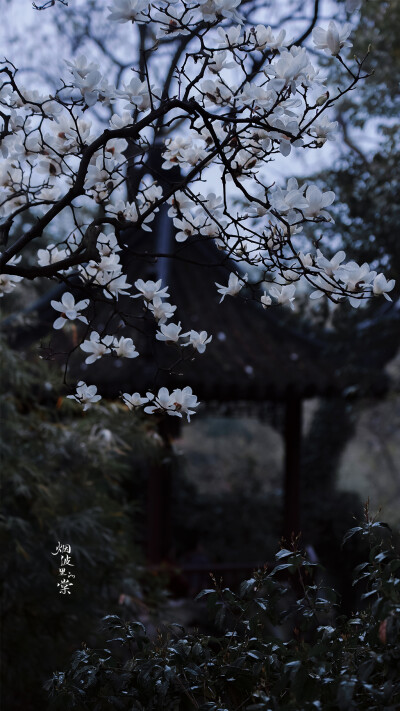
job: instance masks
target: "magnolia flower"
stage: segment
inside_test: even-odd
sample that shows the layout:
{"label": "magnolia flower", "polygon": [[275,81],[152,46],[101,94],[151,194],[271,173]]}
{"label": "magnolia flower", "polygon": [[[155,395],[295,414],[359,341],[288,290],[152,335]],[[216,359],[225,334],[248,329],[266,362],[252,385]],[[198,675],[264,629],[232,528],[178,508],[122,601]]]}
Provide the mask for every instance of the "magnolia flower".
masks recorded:
{"label": "magnolia flower", "polygon": [[318,275],[317,278],[311,279],[311,283],[315,286],[319,287],[317,290],[310,293],[309,298],[312,300],[320,299],[322,296],[331,294],[335,296],[335,301],[341,300],[343,296],[336,281],[330,277],[326,275]]}
{"label": "magnolia flower", "polygon": [[271,297],[267,295],[265,291],[264,292],[260,299],[262,305],[264,309],[271,305],[272,301]]}
{"label": "magnolia flower", "polygon": [[91,364],[105,355],[111,352],[110,346],[113,341],[113,337],[109,335],[104,336],[101,338],[98,332],[94,331],[90,334],[90,339],[83,342],[80,346],[82,350],[90,354],[85,360],[85,364]]}
{"label": "magnolia flower", "polygon": [[189,337],[189,342],[182,345],[187,346],[192,345],[194,349],[200,353],[204,353],[207,344],[211,342],[213,336],[208,336],[207,332],[205,331],[198,332],[194,330],[192,330],[186,334],[182,334],[182,337]]}
{"label": "magnolia flower", "polygon": [[[134,104],[139,109],[143,111],[148,109],[151,105],[151,98],[148,85],[146,81],[142,82],[135,76],[130,80],[129,84],[124,84],[122,90],[118,91],[118,96],[129,101],[124,107],[125,110],[131,110],[131,104]],[[152,94],[154,97],[154,87],[151,85]]]}
{"label": "magnolia flower", "polygon": [[218,28],[217,32],[220,38],[219,47],[222,48],[234,47],[239,45],[243,42],[243,38],[240,33],[241,33],[241,26],[239,25],[237,26],[232,26],[228,28]]}
{"label": "magnolia flower", "polygon": [[374,278],[373,285],[373,291],[374,295],[383,295],[388,301],[392,301],[391,297],[386,293],[393,289],[395,285],[395,279],[387,280],[386,277],[381,273]]}
{"label": "magnolia flower", "polygon": [[74,297],[70,292],[67,292],[62,295],[61,301],[51,300],[51,307],[62,314],[53,322],[53,328],[58,330],[62,328],[68,320],[79,320],[86,324],[88,323],[87,318],[79,313],[89,306],[90,300],[88,299],[82,300],[76,303]]}
{"label": "magnolia flower", "polygon": [[330,122],[327,116],[325,114],[319,121],[314,123],[310,128],[310,132],[316,139],[316,144],[321,146],[328,140],[335,140],[335,133],[338,123],[339,122]]}
{"label": "magnolia flower", "polygon": [[118,357],[123,357],[131,359],[139,356],[139,355],[133,342],[132,338],[127,338],[123,336],[119,338],[114,338],[112,346],[114,351]]}
{"label": "magnolia flower", "polygon": [[236,67],[236,63],[229,60],[229,55],[227,51],[221,50],[223,51],[214,52],[207,67],[207,70],[217,75],[224,69]]}
{"label": "magnolia flower", "polygon": [[267,47],[274,50],[278,49],[280,50],[290,43],[285,40],[286,32],[283,28],[276,37],[273,35],[271,26],[266,27],[266,26],[260,24],[252,29],[254,48],[255,49],[262,51]]}
{"label": "magnolia flower", "polygon": [[15,275],[4,274],[0,274],[0,297],[2,297],[6,294],[10,293],[23,278],[23,277]]}
{"label": "magnolia flower", "polygon": [[236,8],[240,4],[241,0],[198,0],[199,6],[200,4],[199,10],[202,15],[204,20],[208,22],[214,22],[216,19],[221,20],[224,18],[234,19],[238,22],[242,22],[241,16],[237,13]]}
{"label": "magnolia flower", "polygon": [[270,201],[273,208],[283,214],[290,212],[295,208],[302,209],[307,206],[307,201],[304,195],[305,185],[299,188],[297,180],[294,178],[289,178],[286,191],[278,186],[275,191],[271,196]]}
{"label": "magnolia flower", "polygon": [[303,267],[313,267],[314,263],[312,255],[309,253],[304,254],[303,252],[299,252],[298,257],[298,259],[300,263]]}
{"label": "magnolia flower", "polygon": [[303,47],[292,46],[290,50],[286,50],[281,52],[277,61],[266,66],[263,71],[268,76],[272,76],[269,87],[279,92],[285,87],[289,86],[292,94],[296,93],[296,88],[298,84],[310,85],[311,82],[315,80],[317,73],[310,61],[307,50]]}
{"label": "magnolia flower", "polygon": [[143,16],[142,12],[148,8],[148,4],[147,0],[113,0],[113,5],[108,7],[110,13],[107,19],[118,23],[133,22],[143,22],[147,19]]}
{"label": "magnolia flower", "polygon": [[168,286],[161,289],[162,280],[161,279],[156,282],[149,280],[145,281],[141,279],[139,279],[133,284],[140,293],[132,296],[132,298],[138,298],[142,295],[147,302],[153,301],[153,299],[157,296],[161,298],[165,298],[169,297]]}
{"label": "magnolia flower", "polygon": [[131,111],[122,111],[121,115],[117,114],[113,114],[109,122],[110,128],[113,129],[117,129],[122,128],[130,124],[132,124],[133,120]]}
{"label": "magnolia flower", "polygon": [[83,411],[86,411],[93,404],[99,401],[101,397],[97,392],[97,387],[93,385],[88,386],[84,381],[80,381],[77,386],[75,395],[67,395],[67,399],[73,399],[83,405]]}
{"label": "magnolia flower", "polygon": [[335,198],[335,193],[332,191],[322,192],[317,186],[313,185],[308,187],[305,196],[308,203],[303,212],[306,218],[322,217],[332,222],[331,216],[323,208],[332,204]]}
{"label": "magnolia flower", "polygon": [[352,43],[347,40],[351,32],[352,27],[348,22],[341,28],[337,26],[335,22],[331,20],[328,25],[328,29],[324,30],[320,27],[314,28],[312,32],[314,43],[317,49],[322,49],[328,54],[335,56],[339,54],[341,48],[346,47],[351,47]]}
{"label": "magnolia flower", "polygon": [[195,410],[189,408],[196,408],[200,404],[197,400],[197,396],[193,394],[191,387],[187,386],[182,389],[175,389],[172,394],[171,398],[172,397],[175,409],[175,414],[180,417],[182,417],[182,413],[186,414],[188,422],[190,422],[190,415],[195,414]]}
{"label": "magnolia flower", "polygon": [[345,251],[339,251],[329,260],[323,255],[318,248],[316,262],[318,267],[322,269],[326,275],[331,276],[338,270],[341,264],[344,260],[346,256]]}
{"label": "magnolia flower", "polygon": [[340,276],[341,279],[345,284],[347,290],[352,292],[363,291],[365,287],[371,284],[374,280],[376,276],[376,271],[370,271],[368,263],[364,263],[360,266],[355,262],[349,262],[342,270]]}
{"label": "magnolia flower", "polygon": [[176,242],[184,242],[190,237],[194,235],[199,233],[200,226],[203,221],[203,217],[199,216],[190,222],[186,218],[180,219],[174,217],[173,220],[174,226],[179,230],[175,235]]}
{"label": "magnolia flower", "polygon": [[158,392],[157,396],[150,392],[146,393],[149,402],[154,403],[144,408],[144,412],[148,414],[153,414],[157,412],[161,412],[165,411],[172,415],[176,415],[173,395],[169,393],[168,389],[165,387],[161,387]]}
{"label": "magnolia flower", "polygon": [[168,415],[182,417],[182,413],[186,414],[190,423],[190,415],[195,414],[194,408],[198,406],[197,396],[193,394],[192,389],[188,386],[182,389],[176,389],[170,394],[167,388],[163,387],[159,389],[157,396],[149,392],[146,394],[149,402],[153,403],[145,407],[144,412],[148,414],[152,414],[166,412]]}
{"label": "magnolia flower", "polygon": [[86,55],[81,55],[73,62],[66,62],[71,68],[71,72],[74,79],[74,84],[81,92],[88,107],[92,106],[98,101],[98,91],[95,90],[102,78],[97,65],[91,61],[88,65]]}
{"label": "magnolia flower", "polygon": [[350,304],[355,308],[358,308],[364,300],[365,292],[369,291],[373,287],[371,283],[376,278],[376,271],[370,271],[369,265],[366,263],[360,266],[355,262],[350,262],[341,270],[340,277],[344,284],[346,291],[353,292],[348,296]]}
{"label": "magnolia flower", "polygon": [[245,281],[247,280],[247,274],[245,275],[244,280],[239,278],[236,274],[232,272],[229,277],[228,284],[227,286],[219,285],[221,284],[215,282],[218,292],[223,295],[220,300],[220,304],[224,299],[226,295],[236,296],[245,285]]}
{"label": "magnolia flower", "polygon": [[129,295],[130,284],[126,282],[126,275],[121,275],[116,277],[112,277],[107,283],[106,288],[102,290],[106,298],[114,298],[118,299],[118,295]]}
{"label": "magnolia flower", "polygon": [[156,334],[156,339],[160,341],[164,341],[167,343],[177,342],[179,340],[181,329],[181,324],[180,322],[177,324],[173,323],[167,324],[160,324],[160,330]]}
{"label": "magnolia flower", "polygon": [[44,249],[40,249],[37,251],[38,263],[40,267],[48,266],[56,263],[67,258],[69,256],[67,251],[64,249],[59,250],[54,244],[50,244]]}
{"label": "magnolia flower", "polygon": [[208,79],[203,81],[200,86],[201,91],[205,96],[207,100],[207,103],[222,105],[229,103],[232,97],[232,91],[224,84],[221,81]]}
{"label": "magnolia flower", "polygon": [[134,202],[131,203],[120,200],[114,205],[110,202],[106,207],[107,212],[111,213],[116,215],[118,219],[124,219],[130,222],[136,222],[138,218],[138,214],[136,206]]}
{"label": "magnolia flower", "polygon": [[[0,274],[0,297],[2,297],[6,294],[10,293],[23,278],[23,277],[15,275],[4,274]],[[14,256],[8,260],[8,265],[16,266],[21,260],[22,256]],[[1,251],[0,254],[1,257]]]}
{"label": "magnolia flower", "polygon": [[280,285],[276,285],[271,288],[269,293],[270,293],[272,297],[276,298],[278,303],[284,305],[289,305],[293,309],[294,307],[293,302],[295,298],[295,294],[296,288],[294,284],[290,284],[281,286]]}
{"label": "magnolia flower", "polygon": [[182,21],[186,13],[186,7],[182,4],[178,5],[178,7],[173,6],[171,2],[168,5],[168,14],[159,11],[154,13],[153,19],[155,24],[158,25],[156,33],[157,39],[166,35],[170,36],[180,34],[185,35],[189,34],[189,29],[184,29],[182,26]]}
{"label": "magnolia flower", "polygon": [[[167,200],[167,202],[172,205],[169,209],[168,214],[169,217],[173,217],[179,212],[183,213],[190,210],[194,205],[193,200],[180,191],[178,191]],[[172,162],[170,167],[174,167]]]}
{"label": "magnolia flower", "polygon": [[124,402],[130,410],[139,407],[148,402],[148,397],[141,397],[138,392],[131,394],[125,393],[121,396]]}
{"label": "magnolia flower", "polygon": [[114,253],[122,250],[118,243],[115,233],[106,234],[100,233],[97,238],[96,247],[100,255],[105,257],[109,256]]}
{"label": "magnolia flower", "polygon": [[148,306],[150,310],[159,324],[164,324],[168,319],[172,318],[177,307],[167,302],[163,302],[159,295],[153,298],[152,303],[149,303]]}

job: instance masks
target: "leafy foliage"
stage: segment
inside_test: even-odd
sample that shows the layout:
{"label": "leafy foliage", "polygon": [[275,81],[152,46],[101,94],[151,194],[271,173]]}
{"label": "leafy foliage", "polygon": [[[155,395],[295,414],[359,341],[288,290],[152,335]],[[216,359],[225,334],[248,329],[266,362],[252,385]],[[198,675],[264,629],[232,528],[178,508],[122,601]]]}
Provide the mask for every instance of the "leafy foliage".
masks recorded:
{"label": "leafy foliage", "polygon": [[[123,483],[131,478],[141,452],[154,450],[137,422],[116,410],[103,408],[100,419],[96,416],[96,426],[90,415],[77,418],[73,405],[67,400],[58,399],[52,386],[48,365],[32,359],[24,362],[24,356],[4,347],[2,351],[1,386],[1,433],[2,501],[0,523],[0,536],[2,552],[1,573],[3,584],[2,627],[3,649],[3,703],[9,709],[43,708],[42,684],[57,664],[64,664],[68,654],[94,626],[94,620],[116,606],[119,593],[127,589],[141,598],[144,583],[138,568],[141,556],[136,545],[136,508],[125,492]],[[60,595],[57,587],[59,558],[52,556],[59,541],[71,544],[75,578],[71,596]],[[127,442],[135,445],[136,463]]]}
{"label": "leafy foliage", "polygon": [[348,617],[340,615],[337,595],[318,578],[318,566],[307,559],[294,543],[291,549],[283,549],[277,554],[275,569],[258,571],[252,578],[243,582],[239,594],[217,584],[199,594],[214,609],[218,631],[214,636],[190,633],[175,625],[158,631],[157,639],[151,639],[141,624],[122,621],[114,614],[103,619],[108,635],[106,648],[94,650],[86,647],[74,654],[71,665],[65,673],[56,673],[48,684],[55,709],[134,709],[138,711],[200,709],[204,711],[257,711],[263,709],[295,710],[397,709],[400,702],[399,650],[397,641],[400,630],[400,559],[390,538],[376,534],[388,534],[384,523],[369,518],[368,511],[365,522],[348,533],[347,538],[360,535],[370,542],[369,559],[355,569],[354,584],[362,586],[361,602],[355,615]]}

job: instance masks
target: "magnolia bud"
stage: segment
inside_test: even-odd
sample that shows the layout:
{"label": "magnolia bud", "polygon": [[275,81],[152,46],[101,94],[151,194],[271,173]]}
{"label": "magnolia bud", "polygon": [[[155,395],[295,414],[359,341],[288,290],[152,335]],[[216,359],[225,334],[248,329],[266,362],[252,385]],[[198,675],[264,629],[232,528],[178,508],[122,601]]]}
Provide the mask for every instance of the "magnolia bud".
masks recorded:
{"label": "magnolia bud", "polygon": [[329,91],[327,91],[319,97],[317,98],[316,102],[316,106],[320,106],[324,105],[329,98]]}

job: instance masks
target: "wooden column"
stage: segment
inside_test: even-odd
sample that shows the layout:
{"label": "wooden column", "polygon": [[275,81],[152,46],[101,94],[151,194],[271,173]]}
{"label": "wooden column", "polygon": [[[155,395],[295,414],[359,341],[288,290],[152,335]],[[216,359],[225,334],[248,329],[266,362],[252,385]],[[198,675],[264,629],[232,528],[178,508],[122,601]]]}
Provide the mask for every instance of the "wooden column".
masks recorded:
{"label": "wooden column", "polygon": [[170,512],[171,502],[171,462],[168,456],[168,452],[165,452],[166,460],[152,464],[149,471],[148,488],[147,525],[147,557],[149,562],[153,564],[159,563],[167,558],[170,547],[170,522],[171,516]]}
{"label": "wooden column", "polygon": [[285,469],[284,492],[284,520],[283,535],[289,541],[293,533],[297,535],[300,531],[300,465],[301,449],[302,427],[302,402],[300,398],[294,395],[289,395],[286,400],[285,407],[284,435],[285,447]]}
{"label": "wooden column", "polygon": [[173,457],[172,440],[179,436],[181,423],[178,418],[166,416],[160,419],[158,426],[158,432],[163,441],[163,451],[158,462],[152,462],[149,469],[148,484],[147,517],[147,558],[149,563],[156,564],[168,559],[171,548],[171,504]]}

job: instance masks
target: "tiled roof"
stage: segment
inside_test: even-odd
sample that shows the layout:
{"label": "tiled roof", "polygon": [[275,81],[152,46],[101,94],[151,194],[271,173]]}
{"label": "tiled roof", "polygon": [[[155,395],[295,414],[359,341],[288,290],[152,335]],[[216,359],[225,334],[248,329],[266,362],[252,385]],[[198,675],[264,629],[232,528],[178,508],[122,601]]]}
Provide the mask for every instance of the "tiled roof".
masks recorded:
{"label": "tiled roof", "polygon": [[[175,321],[181,320],[183,332],[193,329],[206,331],[214,337],[203,355],[195,354],[189,346],[185,351],[185,362],[179,362],[179,350],[154,340],[155,326],[153,317],[137,320],[141,333],[127,329],[121,330],[121,335],[132,335],[141,358],[117,361],[106,357],[96,364],[96,379],[104,393],[112,396],[125,391],[142,393],[148,388],[166,385],[170,388],[190,385],[201,400],[233,401],[244,400],[251,401],[282,400],[288,395],[307,397],[341,394],[350,388],[364,393],[383,394],[387,381],[379,366],[370,363],[352,365],[349,355],[354,350],[350,341],[346,353],[334,338],[319,339],[297,317],[290,318],[286,309],[279,307],[264,310],[247,289],[235,298],[227,296],[221,304],[215,281],[225,285],[233,266],[211,240],[196,240],[179,244],[174,240],[163,240],[165,252],[172,255],[157,263],[151,256],[156,247],[154,233],[145,233],[137,237],[132,233],[128,238],[132,256],[127,268],[128,280],[132,285],[137,278],[155,279],[162,274],[169,286],[169,301],[177,306]],[[119,302],[122,310],[129,313],[134,303],[136,311],[139,301],[124,298]],[[98,318],[99,328],[105,323],[107,314],[102,312]],[[158,227],[169,229],[164,217]]]}

